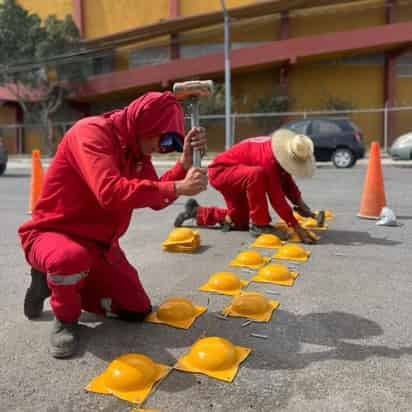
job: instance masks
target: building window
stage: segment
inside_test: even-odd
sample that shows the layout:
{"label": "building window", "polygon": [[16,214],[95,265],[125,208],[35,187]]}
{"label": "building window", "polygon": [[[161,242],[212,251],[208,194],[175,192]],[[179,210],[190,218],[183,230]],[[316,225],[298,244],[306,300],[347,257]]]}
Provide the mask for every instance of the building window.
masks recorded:
{"label": "building window", "polygon": [[396,72],[398,77],[412,77],[412,53],[409,53],[402,56],[398,57],[396,65]]}

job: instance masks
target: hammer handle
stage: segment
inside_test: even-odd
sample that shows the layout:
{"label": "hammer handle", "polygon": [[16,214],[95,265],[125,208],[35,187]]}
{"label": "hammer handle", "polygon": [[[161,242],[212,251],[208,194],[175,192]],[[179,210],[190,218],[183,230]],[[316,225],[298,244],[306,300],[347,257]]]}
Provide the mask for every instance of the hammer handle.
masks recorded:
{"label": "hammer handle", "polygon": [[[197,98],[193,98],[191,106],[192,106],[191,119],[191,126],[192,128],[200,126],[199,125],[199,101]],[[199,150],[194,150],[193,153],[193,166],[199,168],[197,167],[201,167],[201,154]]]}

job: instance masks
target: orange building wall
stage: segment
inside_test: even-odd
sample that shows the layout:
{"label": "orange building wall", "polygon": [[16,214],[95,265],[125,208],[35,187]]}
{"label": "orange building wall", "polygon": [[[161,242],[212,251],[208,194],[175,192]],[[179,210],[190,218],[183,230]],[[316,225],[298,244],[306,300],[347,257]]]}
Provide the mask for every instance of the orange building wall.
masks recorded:
{"label": "orange building wall", "polygon": [[359,2],[354,6],[332,6],[324,7],[291,13],[290,21],[289,36],[293,37],[313,35],[329,32],[343,31],[370,26],[385,24],[385,9],[382,2],[370,1]]}
{"label": "orange building wall", "polygon": [[[310,64],[299,66],[293,66],[290,73],[289,92],[293,103],[291,107],[292,111],[326,110],[325,104],[329,96],[338,97],[354,105],[356,109],[375,108],[382,108],[384,104],[383,99],[383,67],[377,65],[321,64]],[[353,115],[352,119],[363,131],[367,142],[374,140],[379,140],[383,138],[383,115],[378,113],[362,113]]]}
{"label": "orange building wall", "polygon": [[18,0],[18,3],[23,7],[31,12],[39,15],[43,19],[50,15],[55,14],[58,18],[62,19],[68,14],[73,14],[73,0]]}
{"label": "orange building wall", "polygon": [[98,37],[118,32],[153,23],[158,22],[169,17],[169,0],[156,0],[152,1],[144,0],[84,0],[84,14],[85,38],[91,38]]}

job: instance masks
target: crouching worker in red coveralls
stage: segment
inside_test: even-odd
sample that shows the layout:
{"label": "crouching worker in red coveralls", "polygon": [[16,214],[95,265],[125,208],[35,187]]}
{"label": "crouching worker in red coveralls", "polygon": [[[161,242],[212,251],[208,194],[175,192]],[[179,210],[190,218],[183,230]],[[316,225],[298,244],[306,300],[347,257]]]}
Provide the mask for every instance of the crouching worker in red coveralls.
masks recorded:
{"label": "crouching worker in red coveralls", "polygon": [[[136,269],[130,265],[119,245],[118,240],[128,228],[134,208],[149,208],[157,210],[167,207],[181,195],[195,195],[207,189],[207,172],[203,169],[192,168],[192,148],[204,152],[206,147],[206,136],[203,128],[192,128],[184,138],[184,117],[182,109],[171,92],[159,93],[151,92],[137,99],[124,109],[80,120],[66,133],[48,170],[40,199],[33,213],[32,220],[20,226],[19,233],[26,258],[31,266],[31,284],[26,293],[24,304],[24,314],[30,319],[38,318],[42,313],[44,300],[50,296],[50,303],[56,319],[51,334],[50,346],[52,355],[59,358],[72,356],[78,345],[78,321],[82,310],[104,315],[111,315],[127,321],[141,321],[151,310],[151,303],[139,279]],[[174,150],[183,151],[180,161],[159,179],[149,156],[154,152],[169,152]]]}
{"label": "crouching worker in red coveralls", "polygon": [[264,233],[273,233],[287,240],[287,235],[285,231],[277,230],[270,225],[271,219],[268,209],[267,194],[273,208],[282,219],[290,226],[294,228],[303,242],[308,243],[314,242],[308,231],[301,227],[295,218],[292,209],[287,200],[295,205],[295,210],[305,217],[315,217],[303,200],[300,192],[291,175],[302,177],[314,175],[315,163],[313,152],[313,142],[306,136],[296,134],[288,130],[280,129],[271,136],[258,137],[244,140],[217,156],[209,167],[209,183],[222,194],[226,203],[227,208],[207,207],[202,207],[193,199],[189,199],[185,207],[185,211],[179,214],[175,222],[175,226],[181,226],[187,219],[196,219],[198,225],[209,226],[221,224],[223,230],[235,229],[240,230],[249,230],[254,237]]}

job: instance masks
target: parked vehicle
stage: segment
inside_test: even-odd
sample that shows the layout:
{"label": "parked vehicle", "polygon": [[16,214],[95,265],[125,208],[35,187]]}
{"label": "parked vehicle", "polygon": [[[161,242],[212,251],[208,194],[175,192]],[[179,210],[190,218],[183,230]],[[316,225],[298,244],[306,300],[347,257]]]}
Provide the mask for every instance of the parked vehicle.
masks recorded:
{"label": "parked vehicle", "polygon": [[402,135],[395,139],[395,140],[389,149],[389,153],[391,157],[395,160],[412,160],[412,132]]}
{"label": "parked vehicle", "polygon": [[314,144],[314,152],[316,160],[321,162],[326,161],[332,161],[336,168],[349,168],[354,166],[357,160],[363,158],[365,154],[365,148],[363,144],[363,135],[361,131],[349,118],[327,117],[312,117],[304,119],[291,121],[281,126],[295,132],[304,134],[310,137]]}
{"label": "parked vehicle", "polygon": [[6,171],[8,159],[8,154],[2,138],[0,136],[0,177]]}

